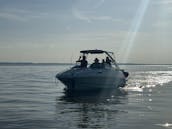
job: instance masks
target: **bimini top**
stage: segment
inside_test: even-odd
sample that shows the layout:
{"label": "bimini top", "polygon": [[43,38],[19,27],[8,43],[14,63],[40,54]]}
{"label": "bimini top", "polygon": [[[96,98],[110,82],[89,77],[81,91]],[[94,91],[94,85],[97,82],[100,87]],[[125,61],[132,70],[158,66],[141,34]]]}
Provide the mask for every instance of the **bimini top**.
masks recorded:
{"label": "bimini top", "polygon": [[[94,49],[96,50],[84,50],[80,51],[80,53],[87,54],[96,54],[109,53],[109,52],[101,50],[100,50]],[[112,53],[111,51],[110,53]]]}

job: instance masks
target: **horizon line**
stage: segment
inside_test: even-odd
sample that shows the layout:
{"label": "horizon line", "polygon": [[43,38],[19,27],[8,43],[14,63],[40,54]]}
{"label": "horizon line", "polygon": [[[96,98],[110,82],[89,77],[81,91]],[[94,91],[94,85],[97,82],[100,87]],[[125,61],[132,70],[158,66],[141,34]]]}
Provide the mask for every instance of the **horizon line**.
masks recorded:
{"label": "horizon line", "polygon": [[[18,65],[16,64],[21,65],[73,65],[76,63],[70,63],[58,62],[60,63],[54,62],[48,62],[50,63],[46,62],[0,62],[0,65]],[[172,65],[172,63],[162,63],[164,64],[160,63],[124,63],[120,62],[116,64],[121,65]]]}

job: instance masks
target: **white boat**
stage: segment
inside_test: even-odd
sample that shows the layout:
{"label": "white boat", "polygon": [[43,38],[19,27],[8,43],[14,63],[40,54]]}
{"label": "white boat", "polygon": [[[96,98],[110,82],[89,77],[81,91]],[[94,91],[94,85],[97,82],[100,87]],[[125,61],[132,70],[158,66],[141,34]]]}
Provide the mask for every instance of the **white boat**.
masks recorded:
{"label": "white boat", "polygon": [[126,84],[127,78],[129,74],[123,70],[119,68],[119,67],[112,55],[113,55],[113,52],[109,52],[101,50],[96,50],[86,50],[80,51],[80,52],[84,58],[90,54],[106,54],[108,61],[106,59],[106,63],[104,60],[102,63],[97,62],[87,66],[87,62],[83,63],[80,59],[76,62],[80,62],[79,66],[78,64],[71,68],[71,69],[64,72],[60,73],[57,74],[56,77],[58,79],[65,85],[67,90],[72,91],[74,90],[77,91],[83,90],[81,91],[90,90],[94,90],[109,89],[113,89],[121,87],[124,87]]}

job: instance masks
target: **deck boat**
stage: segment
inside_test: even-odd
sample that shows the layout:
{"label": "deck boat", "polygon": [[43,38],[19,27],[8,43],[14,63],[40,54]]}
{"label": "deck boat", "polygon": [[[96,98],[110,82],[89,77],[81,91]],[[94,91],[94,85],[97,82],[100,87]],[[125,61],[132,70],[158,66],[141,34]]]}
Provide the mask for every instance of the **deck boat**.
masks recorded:
{"label": "deck boat", "polygon": [[[95,49],[97,50],[84,50],[79,52],[82,54],[82,59],[81,61],[81,57],[75,62],[77,62],[75,66],[70,69],[63,72],[57,74],[56,77],[58,79],[65,85],[67,90],[72,91],[81,91],[92,90],[111,89],[116,89],[120,87],[124,87],[126,84],[127,78],[129,74],[129,73],[119,68],[118,64],[116,62],[115,58],[113,58],[113,52],[103,51],[105,50],[99,50]],[[103,63],[99,63],[96,58],[94,63],[87,66],[86,56],[91,55],[93,54],[105,54],[107,59],[108,60],[101,62]],[[79,61],[79,65],[78,63]]]}

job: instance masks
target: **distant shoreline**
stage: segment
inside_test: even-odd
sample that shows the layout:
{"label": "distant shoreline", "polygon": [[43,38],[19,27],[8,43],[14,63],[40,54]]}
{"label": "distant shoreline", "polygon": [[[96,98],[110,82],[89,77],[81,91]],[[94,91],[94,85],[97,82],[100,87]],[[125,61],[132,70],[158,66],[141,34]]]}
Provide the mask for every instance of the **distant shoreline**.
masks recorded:
{"label": "distant shoreline", "polygon": [[[0,66],[29,66],[30,64],[30,66],[45,65],[76,65],[73,63],[39,63],[25,62],[0,62]],[[146,64],[142,63],[118,63],[118,65],[172,65],[172,64],[148,64],[144,63]]]}
{"label": "distant shoreline", "polygon": [[14,65],[18,66],[19,64],[19,66],[26,65],[74,65],[71,63],[39,63],[25,62],[0,62],[0,66],[10,66]]}

